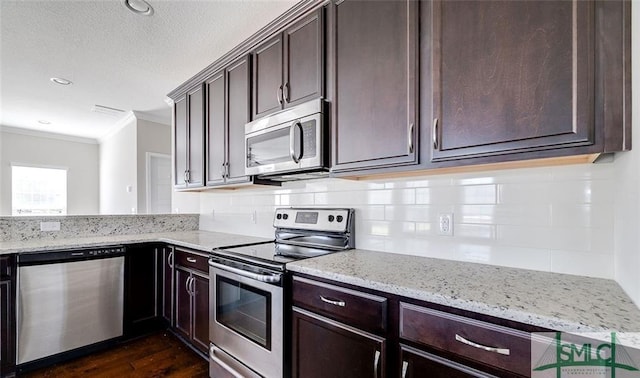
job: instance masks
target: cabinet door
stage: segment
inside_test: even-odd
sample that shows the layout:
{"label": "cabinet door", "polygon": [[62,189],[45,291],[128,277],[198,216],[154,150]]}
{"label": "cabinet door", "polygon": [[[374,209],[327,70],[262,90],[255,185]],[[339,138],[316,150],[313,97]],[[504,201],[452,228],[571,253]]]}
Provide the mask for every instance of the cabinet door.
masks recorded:
{"label": "cabinet door", "polygon": [[431,26],[432,35],[433,79],[432,161],[440,161],[588,145],[594,144],[594,62],[594,2],[573,0],[568,1],[433,1]]}
{"label": "cabinet door", "polygon": [[191,296],[190,292],[191,274],[187,271],[180,269],[175,269],[175,318],[175,330],[184,337],[190,340],[191,334]]}
{"label": "cabinet door", "polygon": [[479,378],[488,378],[493,376],[444,358],[409,347],[402,345],[400,347],[400,356],[401,360],[400,369],[400,377],[405,378],[413,378],[424,377],[425,372],[428,372],[430,378],[468,378],[472,377]]}
{"label": "cabinet door", "polygon": [[125,287],[125,335],[132,336],[150,331],[155,326],[157,318],[158,312],[157,292],[158,288],[158,267],[156,257],[156,249],[152,246],[142,246],[138,247],[128,247],[127,250],[125,272],[126,272]]}
{"label": "cabinet door", "polygon": [[293,329],[292,351],[293,377],[308,378],[319,377],[351,378],[364,377],[385,377],[386,364],[385,360],[386,350],[386,341],[382,338],[359,330],[300,309],[294,308],[292,319]]}
{"label": "cabinet door", "polygon": [[175,102],[174,107],[174,183],[175,187],[180,188],[186,187],[186,181],[188,141],[187,110],[187,102],[186,97],[182,97]]}
{"label": "cabinet door", "polygon": [[286,107],[293,106],[314,98],[321,97],[323,92],[324,44],[323,8],[284,31],[284,74],[283,99]]}
{"label": "cabinet door", "polygon": [[193,316],[193,331],[192,338],[194,346],[204,352],[207,352],[209,347],[209,281],[206,277],[202,277],[194,274],[193,277]]}
{"label": "cabinet door", "polygon": [[229,66],[227,72],[228,91],[227,93],[228,129],[227,144],[228,148],[227,163],[227,183],[234,183],[247,181],[250,179],[245,174],[245,144],[244,140],[245,130],[245,124],[250,121],[250,98],[251,94],[250,85],[251,81],[250,60],[250,56],[245,56]]}
{"label": "cabinet door", "polygon": [[204,152],[204,91],[202,86],[198,86],[197,88],[187,94],[188,99],[187,103],[188,107],[188,122],[189,126],[188,141],[188,187],[196,187],[203,186],[204,182],[204,160],[205,156]]}
{"label": "cabinet door", "polygon": [[225,145],[226,137],[225,132],[226,124],[225,71],[223,70],[213,75],[210,79],[205,82],[206,89],[207,109],[206,138],[206,154],[207,186],[213,186],[223,184],[225,176]]}
{"label": "cabinet door", "polygon": [[282,108],[282,73],[283,69],[282,54],[283,48],[282,35],[281,33],[256,48],[253,54],[253,118],[254,120]]}
{"label": "cabinet door", "polygon": [[334,76],[333,137],[334,171],[412,164],[417,163],[417,128],[416,79],[418,2],[409,0],[395,1],[366,1],[346,0],[333,6],[335,26]]}
{"label": "cabinet door", "polygon": [[174,271],[173,267],[174,259],[174,253],[172,248],[168,247],[163,247],[162,252],[162,317],[171,325],[173,325],[173,294],[173,275]]}
{"label": "cabinet door", "polygon": [[0,376],[5,376],[14,370],[15,356],[15,344],[14,337],[15,333],[14,324],[14,312],[13,286],[10,280],[0,281]]}

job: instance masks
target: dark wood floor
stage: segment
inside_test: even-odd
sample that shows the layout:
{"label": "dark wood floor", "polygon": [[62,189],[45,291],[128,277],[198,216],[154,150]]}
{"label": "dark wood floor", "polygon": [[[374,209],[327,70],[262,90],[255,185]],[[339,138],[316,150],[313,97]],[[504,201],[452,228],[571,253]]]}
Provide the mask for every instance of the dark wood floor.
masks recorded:
{"label": "dark wood floor", "polygon": [[25,374],[21,374],[20,377],[122,377],[175,377],[204,378],[208,377],[208,362],[186,346],[173,335],[167,332],[162,332],[130,341],[118,347],[60,364]]}

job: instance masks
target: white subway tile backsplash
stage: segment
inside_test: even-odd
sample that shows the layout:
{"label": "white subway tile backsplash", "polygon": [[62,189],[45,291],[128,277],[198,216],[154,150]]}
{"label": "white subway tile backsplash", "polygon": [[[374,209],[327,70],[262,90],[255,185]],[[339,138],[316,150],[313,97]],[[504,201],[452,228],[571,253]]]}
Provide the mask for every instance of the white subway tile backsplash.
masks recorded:
{"label": "white subway tile backsplash", "polygon": [[458,199],[456,203],[465,204],[497,204],[496,195],[496,185],[470,185],[468,186],[462,186],[458,188]]}
{"label": "white subway tile backsplash", "polygon": [[[230,232],[269,237],[273,236],[272,218],[274,209],[279,206],[318,207],[352,207],[356,209],[356,244],[357,248],[541,270],[613,278],[614,257],[613,194],[616,186],[606,165],[593,165],[523,169],[370,181],[324,179],[305,182],[284,183],[282,187],[245,191],[201,193],[201,228],[214,231]],[[454,217],[454,236],[438,235],[439,214],[452,213]],[[257,211],[257,224],[252,223],[251,214]]]}
{"label": "white subway tile backsplash", "polygon": [[553,250],[551,254],[551,270],[555,272],[571,274],[585,275],[594,277],[605,278],[612,278],[614,274],[614,260],[611,253],[584,253],[578,252]]}

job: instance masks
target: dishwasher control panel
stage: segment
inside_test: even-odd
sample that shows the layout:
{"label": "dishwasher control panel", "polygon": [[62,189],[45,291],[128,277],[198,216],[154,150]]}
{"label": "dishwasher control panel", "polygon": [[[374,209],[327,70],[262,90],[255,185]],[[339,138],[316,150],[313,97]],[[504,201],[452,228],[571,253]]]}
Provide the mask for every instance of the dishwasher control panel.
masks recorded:
{"label": "dishwasher control panel", "polygon": [[64,261],[83,260],[98,258],[107,258],[121,256],[125,254],[126,247],[122,246],[107,246],[103,247],[96,247],[70,250],[44,251],[24,253],[19,254],[17,258],[18,265],[28,265],[52,263]]}

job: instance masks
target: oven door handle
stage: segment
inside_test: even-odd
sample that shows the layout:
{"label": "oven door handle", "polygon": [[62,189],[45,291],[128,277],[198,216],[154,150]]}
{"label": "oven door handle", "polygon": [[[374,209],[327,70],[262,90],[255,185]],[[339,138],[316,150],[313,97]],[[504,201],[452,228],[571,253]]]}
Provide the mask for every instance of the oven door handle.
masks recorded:
{"label": "oven door handle", "polygon": [[258,281],[268,283],[280,283],[282,274],[271,273],[265,274],[259,274],[247,271],[216,262],[211,259],[207,263],[212,267],[226,271],[248,278]]}

